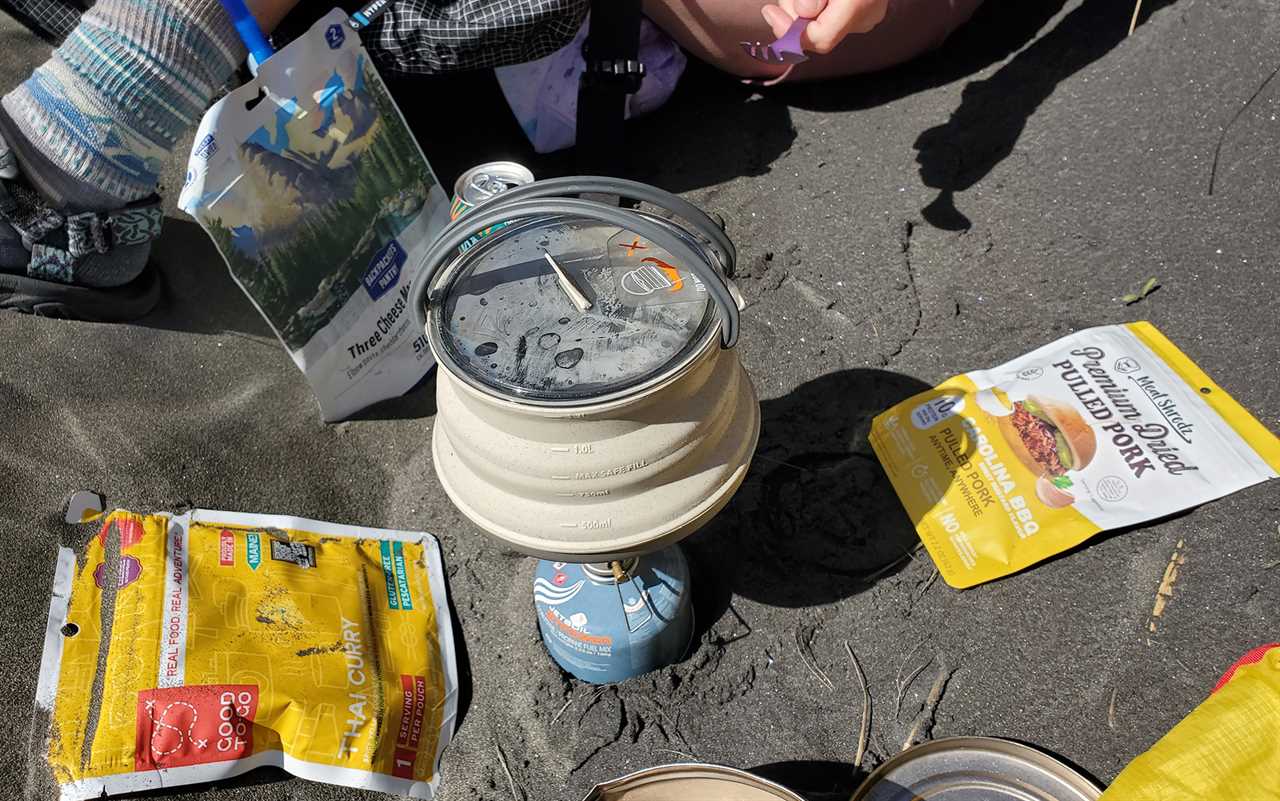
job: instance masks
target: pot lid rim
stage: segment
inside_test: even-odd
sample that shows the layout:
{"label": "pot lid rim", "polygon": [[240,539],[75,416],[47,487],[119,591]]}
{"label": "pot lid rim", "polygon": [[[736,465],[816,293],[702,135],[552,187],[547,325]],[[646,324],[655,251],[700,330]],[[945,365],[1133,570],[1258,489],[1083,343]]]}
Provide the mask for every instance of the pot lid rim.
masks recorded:
{"label": "pot lid rim", "polygon": [[[582,801],[602,801],[608,797],[605,792],[616,791],[628,792],[646,785],[667,780],[706,778],[723,780],[727,792],[734,786],[747,786],[774,794],[781,801],[803,801],[801,796],[780,784],[751,773],[745,770],[715,763],[680,762],[644,768],[596,785]],[[625,801],[625,795],[617,796],[618,801]],[[635,786],[628,788],[626,784],[638,782]],[[726,801],[732,797],[726,794]]]}
{"label": "pot lid rim", "polygon": [[[465,369],[443,340],[448,336],[447,321],[441,319],[444,304],[457,280],[474,260],[517,235],[538,227],[565,221],[595,224],[625,232],[630,230],[596,220],[587,215],[541,214],[517,220],[482,238],[474,246],[456,254],[436,273],[426,291],[426,323],[424,331],[437,364],[464,385],[498,401],[534,408],[571,410],[600,405],[611,405],[639,397],[685,372],[711,347],[718,347],[723,326],[714,301],[709,297],[702,300],[702,317],[695,329],[665,364],[631,382],[623,381],[615,388],[598,394],[558,398],[520,393],[489,382]],[[660,216],[637,210],[639,214],[663,224],[673,235],[685,239],[713,270],[720,270],[710,258],[705,246],[677,224]]]}
{"label": "pot lid rim", "polygon": [[1059,801],[1078,801],[1084,799],[1095,801],[1101,796],[1102,790],[1093,779],[1060,758],[1037,747],[1006,738],[975,735],[962,735],[934,739],[914,746],[895,755],[872,771],[855,791],[850,801],[868,801],[875,789],[903,768],[940,753],[962,751],[983,752],[1011,759],[1036,769],[1052,777],[1076,792],[1071,796],[1062,796]]}

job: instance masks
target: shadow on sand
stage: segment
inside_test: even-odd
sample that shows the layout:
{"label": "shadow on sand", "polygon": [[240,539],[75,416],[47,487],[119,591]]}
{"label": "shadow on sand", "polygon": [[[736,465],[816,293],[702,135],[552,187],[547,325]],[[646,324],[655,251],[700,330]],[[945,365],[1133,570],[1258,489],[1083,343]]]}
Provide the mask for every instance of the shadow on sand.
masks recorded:
{"label": "shadow on sand", "polygon": [[[946,122],[923,131],[914,143],[923,185],[938,190],[938,196],[922,210],[923,218],[935,227],[950,230],[967,230],[971,222],[954,204],[954,194],[969,189],[1012,153],[1030,117],[1061,82],[1104,56],[1127,37],[1133,5],[1102,0],[1087,0],[1057,20],[1047,32],[1039,33],[1068,4],[1063,0],[1029,3],[1018,0],[988,0],[967,24],[958,29],[940,49],[892,70],[835,81],[779,87],[775,95],[788,105],[819,110],[851,110],[872,107],[967,77],[1003,60],[1010,59],[989,77],[967,83],[960,103]],[[1176,0],[1157,0],[1143,4],[1142,19]]]}
{"label": "shadow on sand", "polygon": [[809,801],[847,801],[866,778],[866,773],[848,763],[816,760],[799,760],[767,764],[749,769],[750,773],[783,786]]}
{"label": "shadow on sand", "polygon": [[[969,82],[963,91],[961,102],[946,122],[923,132],[915,142],[922,183],[939,191],[937,197],[921,211],[925,221],[944,230],[965,230],[972,224],[954,204],[954,194],[971,188],[1012,152],[1033,112],[1050,96],[1059,83],[1104,56],[1126,37],[1131,11],[1127,4],[1096,0],[1088,0],[1060,19],[1055,25],[988,78]],[[1147,3],[1147,14],[1174,1]],[[1054,4],[1029,3],[1028,8]]]}
{"label": "shadow on sand", "polygon": [[275,334],[234,280],[209,236],[190,218],[166,218],[162,235],[153,248],[151,261],[161,269],[163,295],[155,310],[136,323],[145,327],[205,334],[222,334],[243,336],[275,349],[282,348]]}
{"label": "shadow on sand", "polygon": [[[773,606],[795,608],[830,604],[870,588],[877,578],[903,568],[920,540],[868,441],[872,417],[894,404],[929,388],[923,382],[897,373],[873,369],[853,369],[830,374],[807,382],[783,397],[762,402],[762,437],[749,475],[731,503],[709,526],[684,542],[692,566],[696,618],[705,631],[724,616],[734,595]],[[749,628],[749,622],[739,619],[737,626]]]}

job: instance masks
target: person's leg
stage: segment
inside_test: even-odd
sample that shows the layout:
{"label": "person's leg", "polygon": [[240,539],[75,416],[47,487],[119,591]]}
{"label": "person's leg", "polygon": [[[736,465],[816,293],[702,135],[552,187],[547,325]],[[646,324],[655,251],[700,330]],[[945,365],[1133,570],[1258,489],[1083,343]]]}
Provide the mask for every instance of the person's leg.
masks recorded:
{"label": "person's leg", "polygon": [[[70,260],[65,255],[46,263],[33,256],[35,242],[59,235],[50,229],[58,215],[67,217],[88,212],[113,212],[154,195],[161,169],[179,143],[198,122],[208,104],[245,57],[244,48],[218,0],[99,0],[47,62],[0,101],[0,132],[9,153],[0,153],[0,177],[25,180],[39,197],[33,197],[19,181],[6,188],[7,204],[21,207],[4,215],[12,225],[0,226],[0,270],[88,286],[116,286],[132,280],[145,266],[150,243],[119,247]],[[250,4],[265,28],[273,28],[297,0],[262,0]],[[85,251],[66,244],[62,252]]]}
{"label": "person's leg", "polygon": [[268,33],[274,30],[291,10],[297,6],[300,0],[246,0],[246,4],[263,30]]}
{"label": "person's leg", "polygon": [[[792,71],[789,80],[811,80],[870,72],[902,63],[941,44],[952,31],[970,18],[983,0],[891,0],[884,21],[869,33],[849,35],[831,54],[813,57]],[[767,78],[780,75],[785,67],[765,65],[745,54],[737,43],[741,41],[771,41],[775,38],[760,12],[767,0],[644,0],[645,14],[694,56],[738,77]]]}

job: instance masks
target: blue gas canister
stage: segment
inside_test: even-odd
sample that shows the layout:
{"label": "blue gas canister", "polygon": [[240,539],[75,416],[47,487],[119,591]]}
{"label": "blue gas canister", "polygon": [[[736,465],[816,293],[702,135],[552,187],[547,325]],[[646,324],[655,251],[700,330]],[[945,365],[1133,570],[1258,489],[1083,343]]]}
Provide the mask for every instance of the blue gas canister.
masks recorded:
{"label": "blue gas canister", "polygon": [[617,682],[675,662],[687,651],[693,632],[693,615],[690,601],[688,564],[678,545],[661,551],[619,562],[591,564],[539,561],[534,582],[534,598],[542,639],[555,661],[566,671],[583,680],[598,684]]}

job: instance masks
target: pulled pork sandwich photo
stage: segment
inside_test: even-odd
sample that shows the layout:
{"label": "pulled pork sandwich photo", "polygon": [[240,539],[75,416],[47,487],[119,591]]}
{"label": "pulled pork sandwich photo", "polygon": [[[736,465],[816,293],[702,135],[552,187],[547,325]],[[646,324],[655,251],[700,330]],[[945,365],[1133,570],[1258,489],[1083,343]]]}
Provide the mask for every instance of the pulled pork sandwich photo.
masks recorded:
{"label": "pulled pork sandwich photo", "polygon": [[1072,484],[1067,471],[1081,470],[1091,462],[1095,455],[1097,444],[1094,430],[1078,411],[1069,404],[1039,396],[1029,396],[1023,400],[1014,402],[1012,414],[998,418],[998,427],[1016,456],[1037,477],[1036,490],[1038,498],[1048,506],[1056,508],[1068,506],[1074,502],[1074,495],[1068,491]]}

